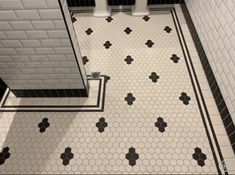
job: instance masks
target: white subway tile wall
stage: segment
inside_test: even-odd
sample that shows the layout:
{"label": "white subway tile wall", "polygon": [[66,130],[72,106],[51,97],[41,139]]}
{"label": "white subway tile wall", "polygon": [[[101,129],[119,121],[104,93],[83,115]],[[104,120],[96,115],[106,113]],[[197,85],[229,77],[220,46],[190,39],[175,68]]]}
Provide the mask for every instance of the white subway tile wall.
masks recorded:
{"label": "white subway tile wall", "polygon": [[[76,58],[72,49],[69,37],[59,4],[57,0],[0,0],[0,67],[1,69],[0,76],[8,86],[12,89],[60,89],[61,86],[65,89],[84,89],[81,76],[76,62]],[[73,28],[70,29],[76,49],[78,49]],[[62,0],[65,13],[69,15],[69,13],[66,7],[66,1]],[[79,61],[84,78],[86,76],[85,73],[82,62]],[[82,60],[79,51],[77,54],[78,59]],[[66,15],[68,21],[70,16]]]}
{"label": "white subway tile wall", "polygon": [[235,57],[234,59],[235,51],[235,10],[235,0],[187,0],[185,1],[202,43],[208,58],[210,64],[214,73],[224,98],[233,120],[235,123]]}

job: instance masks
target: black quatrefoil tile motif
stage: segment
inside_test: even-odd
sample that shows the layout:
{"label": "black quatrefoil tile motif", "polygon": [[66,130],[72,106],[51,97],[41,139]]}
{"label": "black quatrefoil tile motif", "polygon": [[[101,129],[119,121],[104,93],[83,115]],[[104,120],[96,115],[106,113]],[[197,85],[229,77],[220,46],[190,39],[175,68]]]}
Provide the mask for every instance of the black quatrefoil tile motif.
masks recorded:
{"label": "black quatrefoil tile motif", "polygon": [[99,132],[101,133],[105,131],[104,130],[108,125],[109,124],[105,121],[105,117],[104,119],[103,117],[98,120],[100,121],[96,123],[96,127],[97,127]]}
{"label": "black quatrefoil tile motif", "polygon": [[66,149],[65,147],[65,152],[61,154],[60,158],[63,160],[63,164],[64,166],[68,165],[70,161],[74,156],[74,155],[71,151],[73,150],[69,147],[67,147]]}
{"label": "black quatrefoil tile motif", "polygon": [[168,26],[167,26],[163,29],[168,33],[169,33],[173,30]]}
{"label": "black quatrefoil tile motif", "polygon": [[76,17],[72,17],[72,23],[75,23],[77,21]]}
{"label": "black quatrefoil tile motif", "polygon": [[91,28],[89,28],[84,32],[88,35],[89,35],[94,32],[93,31]]}
{"label": "black quatrefoil tile motif", "polygon": [[145,43],[149,48],[153,48],[152,47],[154,44],[155,43],[150,40],[146,40],[148,41]]}
{"label": "black quatrefoil tile motif", "polygon": [[46,131],[46,127],[47,129],[50,125],[49,121],[48,123],[48,118],[44,118],[42,121],[42,122],[39,123],[38,126],[40,129],[39,131],[42,133]]}
{"label": "black quatrefoil tile motif", "polygon": [[155,125],[159,130],[161,132],[165,132],[165,128],[167,127],[167,123],[165,122],[164,122],[163,118],[159,117],[157,120],[157,123],[156,121]]}
{"label": "black quatrefoil tile motif", "polygon": [[171,58],[170,58],[173,62],[177,64],[179,62],[180,58],[175,54],[173,54]]}
{"label": "black quatrefoil tile motif", "polygon": [[128,93],[127,96],[126,98],[125,96],[125,102],[126,100],[128,105],[133,105],[133,103],[136,99],[133,95],[132,93]]}
{"label": "black quatrefoil tile motif", "polygon": [[134,59],[129,55],[128,55],[125,60],[127,64],[131,64],[133,60],[134,62]]}
{"label": "black quatrefoil tile motif", "polygon": [[107,23],[108,22],[110,22],[114,19],[110,16],[106,18]]}
{"label": "black quatrefoil tile motif", "polygon": [[88,60],[87,56],[83,56],[82,59],[84,65],[86,65],[87,62],[89,62],[89,58]]}
{"label": "black quatrefoil tile motif", "polygon": [[149,79],[153,80],[151,81],[155,83],[156,83],[160,77],[154,72],[153,71],[149,77]]}
{"label": "black quatrefoil tile motif", "polygon": [[150,17],[148,16],[144,16],[143,18],[146,22],[149,21]]}
{"label": "black quatrefoil tile motif", "polygon": [[9,158],[11,154],[9,152],[9,147],[5,147],[5,149],[4,147],[1,153],[0,151],[0,165],[4,164],[6,159],[8,159]]}
{"label": "black quatrefoil tile motif", "polygon": [[129,147],[129,151],[126,155],[126,159],[129,160],[129,165],[133,166],[136,165],[136,160],[140,159],[139,158],[139,154],[136,153],[135,148],[131,147],[130,149]]}
{"label": "black quatrefoil tile motif", "polygon": [[124,31],[126,34],[130,34],[132,32],[132,28],[131,30],[128,26]]}
{"label": "black quatrefoil tile motif", "polygon": [[187,95],[188,94],[184,92],[180,94],[182,95],[178,98],[182,101],[183,101],[183,104],[188,105],[190,100],[192,99]]}
{"label": "black quatrefoil tile motif", "polygon": [[106,84],[110,79],[111,79],[109,75],[108,77],[106,74],[105,79]]}
{"label": "black quatrefoil tile motif", "polygon": [[111,41],[106,41],[104,45],[106,49],[108,49],[113,45],[109,42]]}
{"label": "black quatrefoil tile motif", "polygon": [[201,149],[197,147],[197,148],[194,149],[195,153],[193,155],[192,153],[193,160],[194,158],[197,162],[199,166],[203,167],[205,165],[205,161],[207,158],[207,156],[203,153],[202,153]]}

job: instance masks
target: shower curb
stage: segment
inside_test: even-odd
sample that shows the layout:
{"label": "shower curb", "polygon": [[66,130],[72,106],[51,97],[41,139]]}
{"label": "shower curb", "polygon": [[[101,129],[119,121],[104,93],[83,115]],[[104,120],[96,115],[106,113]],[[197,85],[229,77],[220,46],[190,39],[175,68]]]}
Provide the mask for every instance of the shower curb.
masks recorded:
{"label": "shower curb", "polygon": [[218,109],[225,128],[231,144],[234,152],[235,154],[235,126],[230,114],[227,106],[220,89],[216,79],[212,70],[209,62],[204,49],[201,42],[196,29],[184,0],[182,0],[180,4],[181,8],[192,37],[194,43],[201,62],[208,81],[211,90]]}

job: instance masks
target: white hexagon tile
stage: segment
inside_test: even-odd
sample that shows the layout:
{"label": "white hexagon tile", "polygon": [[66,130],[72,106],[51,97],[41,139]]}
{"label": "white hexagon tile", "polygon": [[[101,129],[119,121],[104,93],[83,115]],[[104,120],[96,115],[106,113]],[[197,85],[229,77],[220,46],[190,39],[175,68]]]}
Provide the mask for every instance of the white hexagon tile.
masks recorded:
{"label": "white hexagon tile", "polygon": [[23,174],[218,174],[218,155],[214,153],[217,147],[209,141],[213,139],[211,135],[207,135],[207,126],[204,122],[197,100],[197,95],[194,90],[183,52],[179,40],[176,27],[170,10],[164,9],[160,11],[151,11],[150,16],[140,17],[132,17],[129,12],[118,12],[107,18],[94,18],[91,13],[85,13],[73,14],[76,19],[74,25],[87,73],[96,72],[109,76],[106,87],[104,112],[62,112],[58,113],[48,112],[28,112],[0,113],[0,174]]}

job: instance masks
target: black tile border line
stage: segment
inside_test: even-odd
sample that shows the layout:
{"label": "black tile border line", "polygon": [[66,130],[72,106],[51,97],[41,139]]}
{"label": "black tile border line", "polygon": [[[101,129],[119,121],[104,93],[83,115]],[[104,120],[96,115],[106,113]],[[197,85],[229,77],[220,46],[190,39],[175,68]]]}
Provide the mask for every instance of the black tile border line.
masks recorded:
{"label": "black tile border line", "polygon": [[[99,107],[100,101],[101,89],[102,83],[102,79],[87,79],[91,81],[95,80],[99,80],[99,87],[98,92],[97,101],[96,105],[78,105],[74,106],[73,104],[73,106],[67,105],[34,105],[36,106],[30,105],[20,105],[16,106],[12,105],[11,106],[7,105],[5,105],[7,98],[9,97],[10,91],[8,91],[8,93],[6,97],[3,102],[2,106],[0,107],[5,108],[45,108],[43,107],[48,108],[68,108],[85,107]],[[73,98],[76,96],[72,96],[70,97],[65,97],[68,98]],[[54,98],[52,97],[47,97],[50,98]],[[26,97],[25,99],[27,99]],[[63,92],[63,89],[62,90]]]}
{"label": "black tile border line", "polygon": [[[178,17],[177,13],[174,7],[170,11],[174,23],[174,27],[175,27],[179,42],[180,45],[183,53],[185,62],[189,75],[192,86],[196,99],[198,107],[204,127],[208,140],[212,153],[218,173],[220,175],[222,174],[220,168],[219,164],[212,141],[211,136],[208,129],[205,118],[208,117],[207,118],[210,124],[210,116],[208,112],[206,104],[204,103],[205,101],[201,91],[200,85],[198,81],[197,77],[192,60],[186,43],[184,36]],[[218,143],[216,135],[212,134],[213,138],[216,144],[216,148],[220,156],[220,160],[223,161],[223,157],[221,151],[220,152],[220,147]],[[209,125],[210,128],[213,134],[213,132],[214,130],[213,125]],[[205,116],[203,111],[202,109],[203,107],[206,112],[206,117]],[[201,102],[202,100],[203,105],[201,105],[200,101],[199,96],[201,97]],[[198,89],[199,93],[198,95],[198,93],[196,89]],[[193,78],[194,76],[195,80],[194,82]],[[190,65],[191,67],[192,70],[190,70]],[[228,174],[226,173],[225,173],[226,175]],[[181,33],[181,38],[180,36]],[[175,14],[175,18],[174,16]],[[178,27],[177,25],[178,23]],[[185,46],[185,50],[184,48]]]}
{"label": "black tile border line", "polygon": [[211,90],[218,109],[225,128],[231,144],[234,152],[235,154],[235,126],[230,114],[227,106],[220,89],[209,62],[204,49],[201,42],[198,34],[187,7],[184,0],[182,0],[181,4],[180,5],[184,15],[187,24],[194,42],[196,48],[203,67],[205,73]]}
{"label": "black tile border line", "polygon": [[[104,110],[105,103],[106,87],[107,82],[106,77],[106,75],[101,75],[102,78],[103,76],[103,80],[101,79],[89,79],[92,80],[98,80],[100,81],[99,88],[99,96],[97,97],[99,101],[98,104],[98,106],[89,105],[85,106],[71,106],[73,107],[67,106],[61,106],[63,105],[58,106],[54,105],[48,106],[37,106],[27,107],[30,108],[51,108],[57,108],[53,110],[51,109],[24,109],[6,110],[1,110],[0,108],[0,112],[103,112]],[[69,108],[82,107],[91,108],[91,109],[87,110],[76,109],[72,109],[60,110],[58,109],[62,107]],[[103,93],[101,98],[101,94],[102,80],[103,82]],[[9,91],[8,93],[4,99],[3,103],[4,105],[6,100],[9,93]],[[92,108],[96,107],[100,107],[99,106],[102,108],[100,109],[93,109]],[[101,107],[100,104],[100,102],[102,102]],[[26,108],[24,105],[22,108]],[[9,108],[11,107],[13,106],[9,106]],[[102,100],[99,99],[102,98]],[[3,107],[5,106],[0,106]],[[19,107],[18,105],[17,108]]]}
{"label": "black tile border line", "polygon": [[70,97],[88,97],[87,91],[84,89],[15,89],[10,91],[17,97],[22,98],[48,98],[55,97],[53,98]]}

